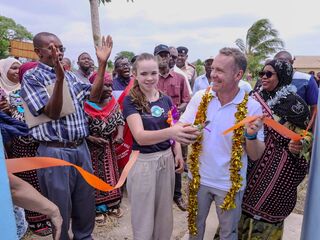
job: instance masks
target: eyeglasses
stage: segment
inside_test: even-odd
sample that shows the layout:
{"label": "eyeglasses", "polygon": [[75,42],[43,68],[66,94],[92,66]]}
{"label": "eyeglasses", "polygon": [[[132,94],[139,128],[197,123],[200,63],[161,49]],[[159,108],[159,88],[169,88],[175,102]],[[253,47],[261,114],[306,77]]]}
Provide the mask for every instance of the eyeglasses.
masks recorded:
{"label": "eyeglasses", "polygon": [[123,68],[127,67],[130,68],[130,63],[120,63],[122,64],[118,64],[117,67],[119,68]]}
{"label": "eyeglasses", "polygon": [[[57,49],[61,52],[64,53],[66,51],[66,47],[60,46],[55,48]],[[50,46],[47,48],[41,47],[37,47],[35,48],[43,49],[47,50],[52,51],[52,47]]]}
{"label": "eyeglasses", "polygon": [[261,78],[265,76],[268,78],[272,77],[273,74],[276,74],[276,72],[268,71],[262,71],[258,73],[259,77]]}

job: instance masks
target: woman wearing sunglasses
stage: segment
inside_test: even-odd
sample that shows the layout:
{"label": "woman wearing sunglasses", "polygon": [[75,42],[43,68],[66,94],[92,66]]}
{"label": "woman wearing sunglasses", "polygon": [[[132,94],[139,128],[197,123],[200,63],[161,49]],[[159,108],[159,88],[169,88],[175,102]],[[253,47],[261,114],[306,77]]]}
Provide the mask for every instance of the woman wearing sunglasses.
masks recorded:
{"label": "woman wearing sunglasses", "polygon": [[[265,151],[260,159],[254,162],[249,161],[247,187],[243,199],[243,213],[239,227],[239,233],[242,239],[271,239],[276,240],[282,238],[284,223],[284,219],[291,213],[295,206],[297,198],[297,188],[305,176],[308,170],[308,161],[310,158],[311,138],[312,139],[310,132],[302,141],[295,142],[281,135],[266,125],[264,129],[266,147]],[[271,118],[295,132],[300,133],[307,128],[310,113],[307,105],[295,92],[295,88],[290,85],[292,80],[293,70],[292,65],[286,61],[278,60],[272,60],[265,65],[263,69],[259,74],[262,84],[260,89],[254,93],[254,97],[261,103],[263,110],[265,116]]]}

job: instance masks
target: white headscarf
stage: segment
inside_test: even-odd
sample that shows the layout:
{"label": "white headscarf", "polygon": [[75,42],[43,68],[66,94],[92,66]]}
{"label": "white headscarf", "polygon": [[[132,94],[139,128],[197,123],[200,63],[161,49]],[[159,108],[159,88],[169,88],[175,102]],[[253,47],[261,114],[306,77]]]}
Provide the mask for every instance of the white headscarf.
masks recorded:
{"label": "white headscarf", "polygon": [[18,83],[15,83],[11,81],[7,78],[7,74],[13,63],[17,63],[21,64],[18,60],[11,57],[8,58],[0,60],[0,86],[6,93],[8,95],[13,91],[20,89],[21,85],[18,81]]}

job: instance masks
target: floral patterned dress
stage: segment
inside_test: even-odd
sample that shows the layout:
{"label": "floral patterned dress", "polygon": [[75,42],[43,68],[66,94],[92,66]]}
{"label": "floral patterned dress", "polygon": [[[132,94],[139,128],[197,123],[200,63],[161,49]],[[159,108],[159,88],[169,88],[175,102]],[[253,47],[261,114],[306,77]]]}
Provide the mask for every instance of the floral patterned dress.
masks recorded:
{"label": "floral patterned dress", "polygon": [[[119,172],[113,139],[117,131],[117,126],[125,124],[124,119],[120,110],[118,103],[114,102],[112,105],[108,104],[101,109],[97,109],[85,103],[85,112],[88,114],[89,130],[91,136],[102,138],[108,141],[107,143],[102,145],[88,141],[88,146],[90,151],[94,174],[112,186],[116,185],[116,184],[119,179]],[[96,205],[105,205],[109,209],[118,209],[121,201],[121,192],[119,188],[108,192],[103,192],[95,189],[95,195]]]}

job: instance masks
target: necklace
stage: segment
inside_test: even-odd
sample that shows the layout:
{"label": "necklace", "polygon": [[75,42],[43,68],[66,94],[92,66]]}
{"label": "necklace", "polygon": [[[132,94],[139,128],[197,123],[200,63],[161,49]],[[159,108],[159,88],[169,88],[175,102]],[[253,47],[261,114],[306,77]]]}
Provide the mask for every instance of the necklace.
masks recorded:
{"label": "necklace", "polygon": [[[242,165],[241,158],[243,153],[244,133],[244,126],[243,126],[233,131],[232,144],[232,150],[229,169],[230,175],[231,187],[224,199],[224,203],[219,207],[224,210],[229,210],[236,207],[235,201],[235,197],[242,185],[242,179],[240,172]],[[196,218],[197,218],[198,204],[197,195],[200,184],[200,178],[199,169],[200,163],[199,159],[202,149],[203,136],[201,134],[197,139],[195,143],[192,144],[191,148],[192,150],[188,162],[192,178],[189,184],[189,191],[188,222],[188,227],[190,235],[196,235],[197,231]],[[203,96],[196,115],[194,125],[203,124],[207,119],[207,109],[210,102],[214,97],[212,93],[210,93],[210,86]],[[245,118],[248,111],[247,108],[248,96],[246,93],[243,101],[238,106],[235,115],[235,123],[239,122]]]}

